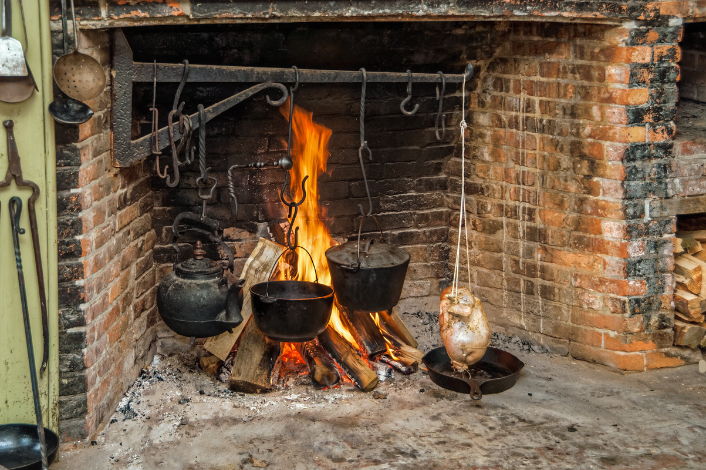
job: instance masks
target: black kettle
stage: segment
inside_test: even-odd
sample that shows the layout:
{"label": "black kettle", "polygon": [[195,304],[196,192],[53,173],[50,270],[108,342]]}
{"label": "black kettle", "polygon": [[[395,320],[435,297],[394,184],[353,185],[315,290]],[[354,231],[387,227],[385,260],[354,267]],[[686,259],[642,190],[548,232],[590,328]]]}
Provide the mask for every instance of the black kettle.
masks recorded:
{"label": "black kettle", "polygon": [[204,257],[205,253],[201,240],[194,244],[193,258],[179,263],[178,232],[179,223],[183,221],[197,222],[209,226],[216,234],[219,226],[218,222],[192,213],[182,213],[177,216],[173,224],[174,246],[177,253],[173,271],[163,278],[158,287],[157,298],[158,310],[166,325],[178,334],[191,337],[206,337],[215,336],[238,326],[243,320],[241,313],[243,297],[242,288],[244,280],[231,283],[226,273],[233,270],[234,258],[232,250],[217,236],[205,230],[189,226],[187,230],[204,235],[221,246],[228,256],[227,265],[222,261],[215,261]]}

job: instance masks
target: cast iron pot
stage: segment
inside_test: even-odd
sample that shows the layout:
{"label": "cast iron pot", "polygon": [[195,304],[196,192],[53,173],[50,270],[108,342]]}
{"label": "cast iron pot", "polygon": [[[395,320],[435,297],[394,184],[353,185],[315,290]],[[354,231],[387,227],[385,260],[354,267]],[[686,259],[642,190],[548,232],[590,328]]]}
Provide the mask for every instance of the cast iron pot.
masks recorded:
{"label": "cast iron pot", "polygon": [[242,323],[243,319],[241,315],[243,281],[230,283],[225,273],[233,267],[233,254],[229,247],[218,237],[204,230],[193,228],[188,229],[209,237],[212,241],[219,243],[228,256],[228,263],[225,267],[223,262],[218,262],[205,258],[201,242],[197,240],[194,251],[194,258],[178,263],[178,245],[176,241],[178,225],[181,220],[197,220],[214,228],[218,228],[218,222],[187,213],[182,213],[176,218],[173,226],[177,256],[173,271],[163,278],[159,285],[157,295],[157,304],[160,315],[169,328],[181,335],[192,337],[206,337],[215,336],[236,327]]}
{"label": "cast iron pot", "polygon": [[351,241],[328,249],[325,253],[337,299],[342,306],[352,310],[364,312],[378,312],[392,309],[399,302],[410,258],[409,252],[383,242],[378,242],[370,239],[364,242],[362,247],[360,237],[357,242]]}
{"label": "cast iron pot", "polygon": [[252,286],[250,290],[255,323],[264,334],[271,339],[282,342],[303,342],[313,340],[316,336],[324,331],[330,319],[333,304],[334,292],[331,287],[313,282],[301,281],[288,281],[284,280],[260,283]]}
{"label": "cast iron pot", "polygon": [[[41,470],[40,446],[37,426],[33,424],[7,424],[5,425],[0,425],[0,466],[3,466],[9,470]],[[49,429],[44,428],[46,443],[47,461],[48,465],[52,464],[56,456],[59,442],[57,435]]]}

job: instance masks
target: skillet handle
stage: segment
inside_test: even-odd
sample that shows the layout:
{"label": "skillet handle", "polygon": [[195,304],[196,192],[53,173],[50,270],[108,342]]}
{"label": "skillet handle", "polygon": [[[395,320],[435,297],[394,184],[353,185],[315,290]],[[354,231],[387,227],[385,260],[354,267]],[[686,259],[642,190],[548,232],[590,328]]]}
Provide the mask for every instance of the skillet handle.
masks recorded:
{"label": "skillet handle", "polygon": [[479,383],[473,379],[464,379],[466,378],[462,379],[470,386],[470,397],[474,400],[479,400],[482,398],[482,394]]}

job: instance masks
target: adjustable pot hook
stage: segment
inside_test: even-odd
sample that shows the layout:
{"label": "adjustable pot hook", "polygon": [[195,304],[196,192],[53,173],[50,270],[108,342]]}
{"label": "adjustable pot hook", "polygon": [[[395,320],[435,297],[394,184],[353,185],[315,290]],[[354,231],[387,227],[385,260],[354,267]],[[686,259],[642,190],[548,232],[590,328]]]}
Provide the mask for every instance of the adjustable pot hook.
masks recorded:
{"label": "adjustable pot hook", "polygon": [[[283,204],[289,208],[289,212],[288,217],[289,221],[289,225],[286,242],[289,249],[294,250],[298,245],[298,231],[299,227],[296,227],[294,231],[294,244],[291,243],[291,237],[292,231],[298,212],[298,207],[306,200],[306,193],[305,184],[309,176],[307,174],[302,181],[301,185],[303,194],[301,200],[298,202],[287,202],[284,197],[284,185],[280,192],[280,199]],[[285,177],[285,185],[287,182],[289,173],[287,173]]]}
{"label": "adjustable pot hook", "polygon": [[288,171],[292,168],[293,164],[291,157],[291,143],[293,123],[294,96],[294,92],[298,89],[299,85],[299,72],[297,67],[293,65],[293,69],[295,73],[295,85],[289,89],[290,108],[289,110],[288,133],[288,140],[287,153],[285,159],[283,159],[281,163],[281,167]]}
{"label": "adjustable pot hook", "polygon": [[[210,168],[206,168],[206,153],[205,149],[206,131],[206,122],[205,111],[203,105],[199,103],[198,107],[199,119],[199,161],[200,175],[196,182],[199,197],[202,201],[202,206],[201,219],[205,218],[206,214],[206,205],[208,200],[212,199],[214,191],[217,185],[217,179],[214,177],[209,175]],[[212,183],[208,193],[204,193],[201,183],[207,184],[210,180]]]}
{"label": "adjustable pot hook", "polygon": [[[445,91],[446,84],[446,80],[443,72],[439,71],[438,73],[441,78],[441,90],[440,92],[438,84],[436,88],[436,92],[438,103],[438,112],[435,123],[435,132],[437,140],[440,141],[445,137],[446,130],[445,125],[445,115],[442,115],[443,103]],[[439,121],[441,121],[441,125],[442,131],[440,136],[439,129]]]}
{"label": "adjustable pot hook", "polygon": [[[185,104],[184,102],[179,103],[180,97],[189,75],[189,64],[188,60],[183,60],[184,68],[181,81],[176,93],[172,109],[168,116],[168,128],[172,155],[173,179],[170,175],[166,175],[166,169],[165,167],[166,185],[171,188],[176,187],[180,181],[179,166],[184,165],[179,160],[178,155],[181,151],[185,143],[190,142],[190,138],[183,134],[179,146],[177,146],[174,137],[173,125],[174,115],[178,117],[180,124],[180,132],[187,130],[182,119],[182,111]],[[187,147],[187,162],[189,162],[188,153],[189,151]]]}
{"label": "adjustable pot hook", "polygon": [[361,67],[362,77],[362,85],[360,105],[360,146],[358,152],[358,154],[369,206],[367,214],[364,210],[362,204],[358,204],[360,212],[364,216],[371,216],[373,207],[363,161],[363,150],[368,151],[368,157],[372,162],[372,153],[368,146],[365,136],[364,128],[365,106],[366,91],[367,77],[365,69]]}
{"label": "adjustable pot hook", "polygon": [[416,114],[419,108],[418,102],[411,111],[406,111],[405,107],[412,97],[412,75],[411,70],[406,71],[408,75],[407,94],[408,96],[401,102],[400,107],[403,114],[410,116]]}

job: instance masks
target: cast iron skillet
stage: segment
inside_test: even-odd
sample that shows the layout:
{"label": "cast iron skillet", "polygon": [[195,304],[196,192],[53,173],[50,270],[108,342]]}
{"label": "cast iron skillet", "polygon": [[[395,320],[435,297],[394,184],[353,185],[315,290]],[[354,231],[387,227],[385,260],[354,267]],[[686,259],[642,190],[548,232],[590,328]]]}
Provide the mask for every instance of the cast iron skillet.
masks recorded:
{"label": "cast iron skillet", "polygon": [[[28,424],[7,424],[5,425],[0,425],[0,466],[4,466],[9,470],[41,470],[41,461],[37,426]],[[48,465],[51,465],[55,458],[58,448],[59,441],[57,435],[50,430],[45,428],[45,433],[47,449],[47,457]]]}
{"label": "cast iron skillet", "polygon": [[422,359],[428,370],[429,376],[434,383],[444,388],[461,393],[469,393],[474,400],[480,400],[483,394],[490,394],[499,393],[513,387],[519,377],[520,370],[524,367],[524,363],[512,354],[496,348],[488,347],[482,359],[469,367],[470,377],[454,371],[449,356],[443,346],[429,351]]}

